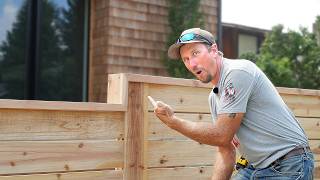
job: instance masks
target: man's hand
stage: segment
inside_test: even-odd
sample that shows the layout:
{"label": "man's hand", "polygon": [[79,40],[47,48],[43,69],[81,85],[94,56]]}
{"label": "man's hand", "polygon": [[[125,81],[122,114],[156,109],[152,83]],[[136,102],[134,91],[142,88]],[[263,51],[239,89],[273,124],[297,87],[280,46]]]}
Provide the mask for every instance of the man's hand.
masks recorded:
{"label": "man's hand", "polygon": [[163,122],[170,127],[172,127],[173,119],[174,115],[174,111],[173,110],[170,106],[166,104],[161,101],[156,101],[150,96],[148,96],[149,101],[153,104],[154,108],[154,112],[157,117]]}

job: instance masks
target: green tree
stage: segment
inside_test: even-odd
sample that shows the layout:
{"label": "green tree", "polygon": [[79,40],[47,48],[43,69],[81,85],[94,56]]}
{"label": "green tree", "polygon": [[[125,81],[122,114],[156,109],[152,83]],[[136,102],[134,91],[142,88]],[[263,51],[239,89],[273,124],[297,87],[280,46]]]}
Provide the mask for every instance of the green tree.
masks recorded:
{"label": "green tree", "polygon": [[57,6],[54,2],[47,0],[43,0],[41,3],[41,9],[40,34],[40,43],[38,51],[39,51],[39,75],[38,90],[37,99],[48,100],[62,100],[63,92],[62,90],[64,87],[62,83],[64,77],[61,76],[64,64],[64,60],[62,54],[61,40],[59,30],[58,24],[59,16],[59,11]]}
{"label": "green tree", "polygon": [[[29,1],[25,1],[17,14],[16,21],[13,23],[11,31],[7,32],[6,38],[0,46],[0,50],[2,57],[1,66],[4,67],[1,71],[2,84],[4,85],[5,92],[0,98],[8,98],[23,99],[24,97],[25,80],[26,70],[26,42],[27,36],[26,32],[28,19],[27,18]],[[39,66],[40,72],[38,92],[38,99],[52,99],[57,96],[58,92],[53,84],[56,82],[55,76],[60,73],[60,66],[61,62],[60,57],[59,39],[56,33],[55,24],[57,17],[57,13],[54,4],[49,1],[44,0],[41,7],[43,13],[41,16],[40,31],[40,44],[39,55],[40,59]]]}
{"label": "green tree", "polygon": [[[84,14],[84,0],[67,0],[68,9],[63,8],[61,15],[62,15],[59,19],[59,28],[61,32],[61,36],[62,40],[64,65],[63,67],[61,76],[63,77],[62,82],[64,88],[62,93],[63,95],[62,99],[70,101],[81,101],[82,95],[82,86],[83,52],[83,38],[84,30],[83,26]],[[72,84],[72,86],[69,85]]]}
{"label": "green tree", "polygon": [[267,75],[276,86],[294,87],[301,88],[318,89],[320,86],[320,47],[318,46],[313,33],[308,32],[306,28],[301,28],[299,32],[290,30],[286,33],[283,32],[283,25],[274,26],[271,32],[267,34],[266,38],[260,50],[260,53],[258,57],[257,64]]}
{"label": "green tree", "polygon": [[[82,71],[83,65],[82,61],[83,47],[83,38],[84,0],[67,0],[68,8],[57,8],[56,1],[48,0],[41,0],[40,22],[39,45],[37,51],[39,54],[39,71],[37,85],[37,90],[36,98],[44,100],[60,100],[81,101],[82,93]],[[8,32],[6,39],[0,46],[0,88],[5,90],[0,91],[0,98],[5,98],[24,99],[24,89],[26,69],[26,58],[25,54],[26,48],[26,31],[28,23],[27,15],[28,13],[28,4],[31,1],[25,1],[19,10],[16,20],[11,31]]]}
{"label": "green tree", "polygon": [[[200,4],[200,0],[168,0],[169,6],[169,11],[168,18],[170,30],[167,40],[167,49],[172,44],[176,42],[180,35],[183,30],[195,27],[203,27],[204,23],[203,16],[199,11]],[[194,78],[194,76],[185,68],[184,64],[180,61],[168,59],[167,55],[165,53],[164,58],[164,63],[170,76],[176,77],[187,78]]]}
{"label": "green tree", "polygon": [[27,9],[28,7],[26,0],[17,14],[17,18],[14,24],[13,22],[11,31],[7,31],[6,38],[0,46],[0,52],[2,55],[2,59],[0,62],[1,69],[0,73],[1,78],[0,81],[3,87],[4,91],[1,95],[0,98],[9,98],[24,99],[24,87],[26,66],[25,63],[25,50],[26,46],[25,42],[26,38],[27,16]]}

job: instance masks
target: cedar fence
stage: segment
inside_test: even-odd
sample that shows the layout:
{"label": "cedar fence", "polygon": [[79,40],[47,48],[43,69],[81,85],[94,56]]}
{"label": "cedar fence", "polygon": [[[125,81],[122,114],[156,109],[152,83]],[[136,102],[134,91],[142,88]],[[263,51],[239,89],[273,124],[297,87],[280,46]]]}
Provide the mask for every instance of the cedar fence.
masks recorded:
{"label": "cedar fence", "polygon": [[[192,141],[163,125],[153,114],[153,108],[147,99],[148,94],[157,100],[161,100],[171,105],[179,116],[194,121],[211,121],[207,98],[211,87],[198,81],[172,78],[130,74],[114,74],[109,76],[108,89],[108,103],[76,102],[57,102],[22,100],[0,100],[0,180],[130,180],[157,180],[168,179],[201,180],[210,179],[212,166],[214,159],[215,148]],[[315,179],[320,179],[320,91],[288,88],[278,88],[279,93],[297,117],[308,135],[312,151],[315,153]]]}

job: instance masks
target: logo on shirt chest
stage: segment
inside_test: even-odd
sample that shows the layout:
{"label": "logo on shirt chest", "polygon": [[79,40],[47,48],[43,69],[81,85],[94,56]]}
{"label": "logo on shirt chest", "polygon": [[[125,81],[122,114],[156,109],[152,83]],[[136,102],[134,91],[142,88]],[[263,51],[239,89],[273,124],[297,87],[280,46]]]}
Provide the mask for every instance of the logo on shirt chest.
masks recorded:
{"label": "logo on shirt chest", "polygon": [[227,84],[227,85],[224,90],[224,95],[223,97],[225,102],[231,102],[235,99],[236,91],[232,83],[231,83]]}

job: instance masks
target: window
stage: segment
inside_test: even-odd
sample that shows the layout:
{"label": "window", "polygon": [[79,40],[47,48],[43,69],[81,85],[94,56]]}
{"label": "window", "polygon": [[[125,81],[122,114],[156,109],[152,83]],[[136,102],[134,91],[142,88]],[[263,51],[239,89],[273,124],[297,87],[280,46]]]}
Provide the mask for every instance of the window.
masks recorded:
{"label": "window", "polygon": [[238,45],[238,52],[239,56],[240,56],[245,53],[251,52],[253,53],[257,53],[258,51],[258,40],[256,36],[249,35],[243,34],[239,34]]}
{"label": "window", "polygon": [[0,3],[0,22],[2,26],[0,33],[0,98],[21,99],[55,100],[72,101],[87,101],[87,54],[88,2],[87,0],[2,0]]}

